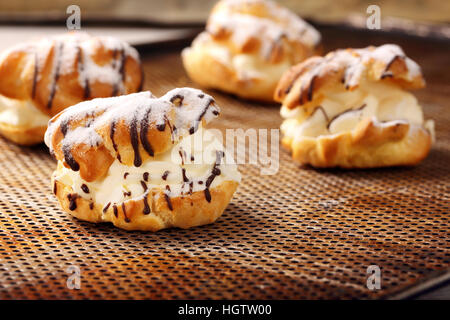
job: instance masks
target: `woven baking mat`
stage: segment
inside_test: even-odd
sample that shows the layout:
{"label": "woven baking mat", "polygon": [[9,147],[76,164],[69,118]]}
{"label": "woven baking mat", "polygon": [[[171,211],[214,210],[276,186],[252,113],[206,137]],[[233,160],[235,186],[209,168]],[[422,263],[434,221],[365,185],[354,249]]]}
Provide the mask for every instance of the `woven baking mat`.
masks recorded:
{"label": "woven baking mat", "polygon": [[[448,273],[450,260],[449,213],[450,159],[449,112],[444,112],[442,106],[431,104],[425,105],[425,116],[436,120],[437,140],[428,158],[417,167],[368,170],[318,170],[300,167],[292,162],[287,151],[280,150],[280,167],[276,176],[261,175],[259,166],[241,165],[243,181],[224,214],[216,223],[187,230],[174,229],[151,233],[123,231],[108,224],[93,224],[76,220],[61,210],[50,189],[50,176],[56,165],[44,146],[22,149],[0,138],[0,298],[5,299],[78,299],[82,298],[131,299],[175,299],[214,298],[237,299],[353,298],[368,299],[389,297]],[[211,125],[220,128],[278,128],[281,121],[278,106],[251,103],[209,90],[222,108],[222,116]],[[146,88],[158,96],[175,87],[194,86],[184,73],[178,52],[147,56],[145,62]],[[367,267],[377,265],[381,270],[381,289],[372,291],[367,288]],[[79,267],[81,277],[81,289],[73,290],[66,288],[71,266]]]}

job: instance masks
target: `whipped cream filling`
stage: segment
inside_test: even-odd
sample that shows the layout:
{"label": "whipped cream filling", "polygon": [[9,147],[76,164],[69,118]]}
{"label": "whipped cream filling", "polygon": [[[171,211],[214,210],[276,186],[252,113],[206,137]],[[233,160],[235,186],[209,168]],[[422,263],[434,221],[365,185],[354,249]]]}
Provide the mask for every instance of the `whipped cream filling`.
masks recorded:
{"label": "whipped cream filling", "polygon": [[140,167],[127,166],[115,160],[102,180],[91,182],[87,182],[80,177],[79,172],[66,168],[60,163],[55,179],[71,187],[78,196],[100,204],[104,207],[133,199],[138,199],[147,195],[150,190],[154,189],[163,190],[168,199],[184,195],[189,196],[193,192],[204,191],[207,201],[211,201],[209,190],[225,181],[233,181],[240,182],[241,176],[232,158],[225,150],[222,144],[212,132],[200,127],[195,133],[182,139],[168,151],[144,162]]}
{"label": "whipped cream filling", "polygon": [[291,110],[284,106],[280,109],[282,117],[286,119],[281,126],[282,133],[287,136],[294,137],[318,137],[324,135],[333,135],[352,130],[364,119],[370,118],[378,125],[392,125],[399,121],[407,122],[414,126],[424,126],[434,134],[430,120],[424,122],[423,112],[414,95],[393,84],[369,81],[361,83],[360,87],[353,91],[347,91],[340,89],[329,90],[318,105],[296,108]]}
{"label": "whipped cream filling", "polygon": [[24,126],[32,128],[37,127],[45,126],[46,127],[50,118],[49,116],[45,114],[36,107],[33,102],[29,100],[25,101],[13,99],[0,95],[0,122],[3,123],[16,126]]}

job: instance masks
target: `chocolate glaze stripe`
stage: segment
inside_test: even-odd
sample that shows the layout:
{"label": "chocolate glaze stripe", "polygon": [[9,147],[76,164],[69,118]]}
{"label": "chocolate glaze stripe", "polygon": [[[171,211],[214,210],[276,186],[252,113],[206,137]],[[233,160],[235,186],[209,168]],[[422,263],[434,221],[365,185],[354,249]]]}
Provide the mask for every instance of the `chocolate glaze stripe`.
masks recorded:
{"label": "chocolate glaze stripe", "polygon": [[141,143],[144,149],[149,155],[153,157],[154,156],[154,152],[152,147],[148,139],[148,127],[149,129],[148,120],[151,111],[151,107],[150,106],[145,114],[145,115],[141,121],[140,126],[140,137]]}
{"label": "chocolate glaze stripe", "polygon": [[186,175],[186,169],[184,168],[182,168],[182,172],[183,182],[189,182],[189,180]]}
{"label": "chocolate glaze stripe", "polygon": [[64,157],[65,162],[68,164],[73,171],[79,171],[80,167],[78,163],[73,157],[73,154],[72,156],[70,145],[63,144],[62,149]]}
{"label": "chocolate glaze stripe", "polygon": [[57,183],[55,179],[53,188],[53,192],[56,196],[57,192]]}
{"label": "chocolate glaze stripe", "polygon": [[130,136],[131,142],[134,152],[134,166],[138,167],[142,165],[142,160],[139,149],[139,144],[137,126],[137,118],[138,117],[134,116],[130,124]]}
{"label": "chocolate glaze stripe", "polygon": [[107,213],[106,212],[110,206],[111,205],[110,201],[103,209],[103,213]]}
{"label": "chocolate glaze stripe", "polygon": [[150,206],[149,207],[147,196],[148,198],[148,194],[145,194],[143,200],[144,206],[143,213],[144,215],[148,215],[151,211]]}
{"label": "chocolate glaze stripe", "polygon": [[307,99],[308,97],[308,101],[312,101],[314,88],[314,83],[317,77],[317,75],[314,75],[311,79],[310,84],[309,82],[308,94]]}
{"label": "chocolate glaze stripe", "polygon": [[124,218],[125,222],[129,223],[131,221],[128,217],[126,213],[126,207],[124,202],[122,202],[122,205],[121,205],[124,216]]}
{"label": "chocolate glaze stripe", "polygon": [[142,187],[144,190],[144,192],[147,191],[148,187],[146,183],[144,183],[146,182],[141,180],[140,182]]}
{"label": "chocolate glaze stripe", "polygon": [[83,96],[85,100],[89,99],[90,95],[90,88],[89,79],[85,76],[85,72],[84,61],[82,54],[82,50],[78,44],[77,46],[77,54],[78,68],[79,76],[83,81],[84,79],[83,87],[84,91]]}
{"label": "chocolate glaze stripe", "polygon": [[221,175],[221,170],[216,166],[219,166],[224,155],[224,151],[216,151],[216,161],[213,167],[211,174],[207,179],[205,183],[206,187],[204,191],[207,202],[211,202],[211,194],[209,188],[216,176]]}
{"label": "chocolate glaze stripe", "polygon": [[171,97],[170,102],[174,104],[174,105],[178,107],[182,105],[184,97],[183,95],[177,94]]}
{"label": "chocolate glaze stripe", "polygon": [[[52,106],[54,97],[56,92],[57,82],[59,79],[60,74],[61,60],[62,52],[64,47],[64,43],[63,42],[59,42],[58,46],[57,55],[54,60],[55,60],[55,71],[53,76],[53,80],[50,91],[47,107],[49,110]],[[56,49],[56,44],[55,47]]]}
{"label": "chocolate glaze stripe", "polygon": [[116,128],[116,122],[114,119],[111,123],[110,130],[110,137],[112,144],[112,145],[114,149],[117,154],[117,158],[121,163],[121,157],[119,152],[118,149],[117,145],[114,139],[115,132]]}
{"label": "chocolate glaze stripe", "polygon": [[[164,192],[165,199],[167,203],[168,207],[171,211],[173,211],[173,207],[171,201],[171,200],[167,192]],[[166,191],[170,192],[171,190],[169,185],[166,185]]]}
{"label": "chocolate glaze stripe", "polygon": [[87,185],[86,184],[82,184],[81,187],[82,191],[88,194],[90,191]]}
{"label": "chocolate glaze stripe", "polygon": [[117,218],[118,216],[118,209],[116,204],[114,204],[113,207],[113,212],[115,217]]}
{"label": "chocolate glaze stripe", "polygon": [[211,98],[210,98],[207,103],[206,105],[196,120],[193,127],[190,128],[189,131],[190,134],[194,134],[198,129],[199,124],[203,118],[210,106],[215,101]]}
{"label": "chocolate glaze stripe", "polygon": [[78,198],[78,194],[74,193],[75,194],[68,194],[69,206],[69,210],[73,211],[76,210],[77,206],[76,199]]}
{"label": "chocolate glaze stripe", "polygon": [[64,137],[67,133],[68,129],[69,121],[68,119],[65,119],[61,121],[61,123],[60,128],[63,135]]}
{"label": "chocolate glaze stripe", "polygon": [[39,70],[38,61],[38,54],[36,50],[34,53],[34,69],[32,85],[32,94],[31,96],[33,100],[35,98],[37,82],[37,78]]}

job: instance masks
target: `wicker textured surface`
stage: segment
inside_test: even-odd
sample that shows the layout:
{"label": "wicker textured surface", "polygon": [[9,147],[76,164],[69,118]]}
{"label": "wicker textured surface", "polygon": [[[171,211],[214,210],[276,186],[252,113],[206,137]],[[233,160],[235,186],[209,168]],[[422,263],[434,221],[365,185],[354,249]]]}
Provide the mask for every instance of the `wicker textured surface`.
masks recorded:
{"label": "wicker textured surface", "polygon": [[[425,105],[425,115],[437,119],[437,141],[429,157],[418,167],[354,171],[301,169],[293,163],[285,150],[280,151],[280,170],[276,176],[261,176],[257,166],[242,165],[243,181],[223,216],[214,224],[187,230],[168,230],[156,233],[126,232],[107,224],[97,225],[79,221],[62,212],[50,189],[50,175],[55,166],[45,147],[20,148],[0,139],[0,299],[28,298],[105,298],[109,299],[148,298],[242,298],[246,299],[285,298],[376,298],[389,296],[447,271],[450,260],[449,213],[450,159],[449,113],[437,104]],[[248,103],[211,91],[222,108],[222,116],[211,125],[222,128],[277,128],[281,121],[278,107]],[[195,86],[186,77],[177,52],[148,56],[145,66],[146,88],[159,96],[174,87]],[[366,288],[366,268],[373,264],[380,266],[382,273],[381,290],[371,291]],[[81,271],[81,290],[66,289],[67,266],[78,266]]]}

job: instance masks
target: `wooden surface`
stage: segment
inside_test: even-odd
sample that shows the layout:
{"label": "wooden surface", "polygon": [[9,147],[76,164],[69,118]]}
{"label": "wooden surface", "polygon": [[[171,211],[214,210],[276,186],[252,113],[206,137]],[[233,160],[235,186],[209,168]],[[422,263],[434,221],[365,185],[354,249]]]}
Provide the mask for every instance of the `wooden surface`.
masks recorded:
{"label": "wooden surface", "polygon": [[[448,218],[450,203],[450,115],[447,111],[449,86],[448,64],[449,48],[448,43],[391,37],[345,30],[323,29],[325,51],[342,47],[394,42],[403,46],[407,54],[422,65],[428,84],[428,88],[417,93],[426,117],[436,119],[437,141],[427,159],[417,167],[367,170],[317,170],[295,166],[286,150],[280,152],[280,170],[276,176],[261,176],[258,166],[242,165],[243,181],[223,216],[214,224],[187,230],[168,230],[156,233],[126,232],[107,225],[95,225],[77,220],[62,212],[50,189],[49,177],[55,166],[45,147],[20,148],[0,139],[0,299],[28,298],[111,299],[191,299],[200,298],[251,299],[352,298],[367,299],[390,298],[449,274],[450,256],[450,232]],[[279,106],[251,103],[214,91],[207,91],[214,95],[222,110],[221,117],[211,125],[220,128],[278,128],[280,123]],[[153,49],[142,50],[146,80],[144,88],[159,96],[174,87],[197,86],[188,79],[181,65],[178,48],[169,50]],[[382,273],[382,290],[371,291],[366,288],[367,267],[374,264],[380,266]],[[81,290],[70,290],[66,287],[67,267],[74,265],[81,269]]]}

